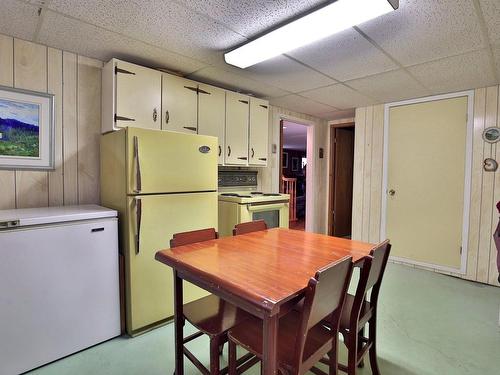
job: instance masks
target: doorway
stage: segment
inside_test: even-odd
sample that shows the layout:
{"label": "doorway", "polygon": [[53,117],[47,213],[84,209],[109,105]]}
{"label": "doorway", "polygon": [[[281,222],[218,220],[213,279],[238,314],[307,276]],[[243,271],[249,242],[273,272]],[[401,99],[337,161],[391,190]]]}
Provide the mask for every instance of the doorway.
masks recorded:
{"label": "doorway", "polygon": [[280,156],[281,161],[280,176],[280,193],[290,194],[290,203],[289,205],[290,217],[289,228],[299,230],[305,230],[306,216],[307,162],[307,150],[308,126],[288,120],[281,119],[280,123],[281,133],[281,145]]}
{"label": "doorway", "polygon": [[348,123],[340,125],[331,125],[330,130],[330,167],[329,190],[330,194],[329,199],[328,232],[329,235],[338,237],[351,238],[352,228],[352,210],[353,188],[354,148],[354,123]]}

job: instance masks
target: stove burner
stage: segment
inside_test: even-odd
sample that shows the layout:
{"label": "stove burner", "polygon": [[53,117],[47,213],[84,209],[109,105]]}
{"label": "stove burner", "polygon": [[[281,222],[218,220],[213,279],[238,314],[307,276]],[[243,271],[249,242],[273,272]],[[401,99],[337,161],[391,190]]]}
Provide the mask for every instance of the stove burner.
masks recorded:
{"label": "stove burner", "polygon": [[267,193],[263,194],[263,196],[281,196],[281,194],[277,193]]}
{"label": "stove burner", "polygon": [[238,195],[238,197],[245,198],[252,198],[252,196],[250,195]]}

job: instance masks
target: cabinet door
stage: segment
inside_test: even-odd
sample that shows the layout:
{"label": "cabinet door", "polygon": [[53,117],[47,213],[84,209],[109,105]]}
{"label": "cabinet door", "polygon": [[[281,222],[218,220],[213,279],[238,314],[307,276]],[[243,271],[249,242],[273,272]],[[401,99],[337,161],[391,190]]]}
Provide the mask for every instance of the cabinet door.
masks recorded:
{"label": "cabinet door", "polygon": [[264,100],[254,98],[250,98],[249,142],[249,165],[267,166],[268,150],[268,111],[269,113],[268,102]]}
{"label": "cabinet door", "polygon": [[226,95],[226,118],[225,141],[225,163],[233,165],[247,165],[248,159],[248,135],[249,113],[249,97],[237,93],[227,92]]}
{"label": "cabinet door", "polygon": [[224,160],[224,156],[223,152],[224,148],[225,112],[225,91],[219,88],[207,85],[201,84],[199,85],[198,106],[198,134],[213,136],[218,138],[218,164],[223,164]]}
{"label": "cabinet door", "polygon": [[162,103],[162,129],[195,134],[197,133],[197,118],[198,84],[199,83],[169,74],[163,74]]}
{"label": "cabinet door", "polygon": [[116,82],[116,108],[115,119],[116,127],[125,127],[130,126],[144,128],[157,129],[161,129],[160,109],[161,111],[161,83],[162,73],[158,71],[118,60],[116,60],[115,70]]}

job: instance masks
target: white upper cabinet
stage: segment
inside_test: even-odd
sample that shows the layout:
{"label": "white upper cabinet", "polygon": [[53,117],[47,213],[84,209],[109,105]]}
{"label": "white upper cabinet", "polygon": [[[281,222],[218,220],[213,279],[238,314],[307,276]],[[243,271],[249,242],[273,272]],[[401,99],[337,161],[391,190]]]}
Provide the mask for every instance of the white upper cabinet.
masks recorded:
{"label": "white upper cabinet", "polygon": [[249,134],[249,165],[262,166],[267,166],[268,150],[268,124],[269,120],[268,117],[269,111],[268,107],[269,105],[267,101],[255,98],[250,98]]}
{"label": "white upper cabinet", "polygon": [[226,117],[225,140],[225,164],[232,165],[248,165],[248,136],[249,114],[249,97],[244,95],[232,92],[226,92]]}
{"label": "white upper cabinet", "polygon": [[103,74],[103,93],[102,100],[103,104],[102,115],[102,131],[106,132],[129,126],[153,129],[161,129],[161,84],[162,74],[158,71],[115,59],[113,59],[104,67]]}
{"label": "white upper cabinet", "polygon": [[198,83],[187,79],[169,74],[163,74],[162,99],[162,125],[160,129],[196,134],[198,130],[197,108],[198,94]]}
{"label": "white upper cabinet", "polygon": [[226,92],[219,88],[212,86],[203,84],[199,84],[198,89],[198,134],[213,136],[218,138],[218,164],[223,164],[224,160],[224,140],[225,118],[225,98]]}

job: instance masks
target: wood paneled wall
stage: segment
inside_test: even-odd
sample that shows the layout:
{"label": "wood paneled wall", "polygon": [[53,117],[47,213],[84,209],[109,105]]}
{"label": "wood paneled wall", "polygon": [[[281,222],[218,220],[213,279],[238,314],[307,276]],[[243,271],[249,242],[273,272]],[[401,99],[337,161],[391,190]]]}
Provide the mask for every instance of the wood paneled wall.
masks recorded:
{"label": "wood paneled wall", "polygon": [[0,34],[0,85],[55,94],[55,122],[56,126],[55,155],[55,171],[14,171],[0,170],[0,209],[95,203],[99,203],[99,145],[101,102],[101,74],[102,62],[67,52]]}
{"label": "wood paneled wall", "polygon": [[[475,90],[471,196],[467,271],[466,275],[455,275],[471,280],[500,286],[497,280],[498,274],[496,267],[496,249],[492,236],[498,222],[498,216],[495,205],[500,199],[500,170],[495,173],[483,171],[483,159],[491,157],[500,162],[500,146],[489,144],[483,141],[482,132],[487,127],[499,125],[500,119],[499,111],[500,107],[499,85]],[[383,197],[382,186],[383,154],[384,104],[356,109],[356,121],[353,215],[353,239],[375,242],[380,241],[381,205]]]}

